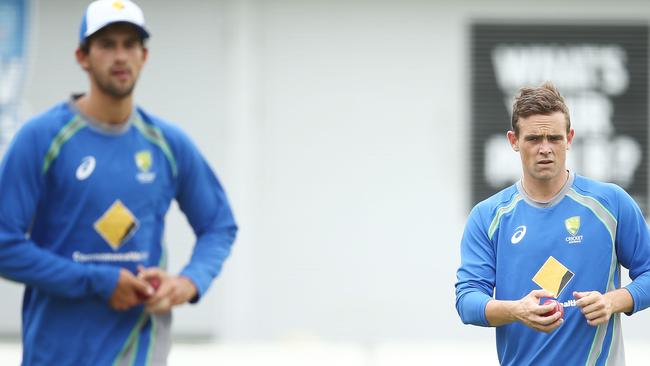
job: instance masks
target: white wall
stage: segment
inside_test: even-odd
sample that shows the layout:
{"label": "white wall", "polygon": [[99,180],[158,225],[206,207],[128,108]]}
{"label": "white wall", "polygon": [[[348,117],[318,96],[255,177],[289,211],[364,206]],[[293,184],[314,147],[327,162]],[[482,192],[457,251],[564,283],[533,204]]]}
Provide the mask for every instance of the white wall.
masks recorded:
{"label": "white wall", "polygon": [[[462,326],[454,308],[455,271],[459,261],[458,244],[468,209],[469,109],[469,25],[472,19],[529,18],[557,19],[557,8],[562,7],[565,19],[648,19],[644,1],[604,2],[576,1],[569,4],[555,0],[538,5],[509,1],[489,2],[296,0],[184,1],[140,0],[152,32],[150,60],[137,91],[140,104],[157,114],[178,122],[195,139],[221,177],[232,200],[242,230],[230,261],[202,305],[183,308],[176,320],[178,334],[212,334],[223,340],[306,338],[363,342],[492,336],[493,330]],[[40,1],[37,8],[34,61],[26,98],[36,112],[86,86],[84,78],[72,58],[83,1]],[[168,241],[172,249],[172,268],[180,267],[189,250],[190,234],[176,210],[171,214]],[[648,324],[650,311],[635,316],[636,324],[625,324],[628,336],[646,337],[639,324]],[[19,311],[17,303],[0,305],[4,311]]]}
{"label": "white wall", "polygon": [[[447,70],[435,67],[438,56],[437,45],[444,35],[427,32],[428,17],[417,15],[418,9],[378,3],[298,2],[262,2],[254,15],[259,25],[257,61],[260,70],[259,91],[261,159],[259,217],[252,228],[256,233],[251,252],[254,303],[260,304],[249,321],[259,337],[321,336],[330,339],[360,339],[369,341],[391,337],[424,337],[435,334],[437,316],[454,317],[453,298],[454,261],[458,237],[466,207],[462,182],[464,152],[449,151],[452,146],[462,146],[460,119],[447,97],[462,98],[462,84],[454,83],[436,91],[437,80],[443,79]],[[462,42],[451,46],[452,53],[460,53]],[[242,334],[240,321],[230,329]],[[445,197],[459,197],[448,203]]]}

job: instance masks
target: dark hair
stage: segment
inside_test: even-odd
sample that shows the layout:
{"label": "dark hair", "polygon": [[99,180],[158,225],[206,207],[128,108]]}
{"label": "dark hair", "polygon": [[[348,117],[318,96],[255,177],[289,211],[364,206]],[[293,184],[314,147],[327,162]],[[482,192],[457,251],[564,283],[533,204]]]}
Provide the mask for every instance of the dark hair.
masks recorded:
{"label": "dark hair", "polygon": [[538,87],[523,87],[519,90],[519,94],[515,98],[512,110],[512,129],[517,136],[519,132],[518,123],[519,118],[526,118],[533,115],[549,115],[556,112],[562,112],[565,117],[567,134],[570,130],[570,120],[569,111],[562,96],[553,84],[549,80]]}
{"label": "dark hair", "polygon": [[[131,24],[127,22],[116,22],[118,23],[113,23],[106,26],[86,38],[79,44],[79,48],[84,54],[88,54],[90,50],[90,45],[98,35],[105,31],[105,29],[109,28],[115,25],[124,24]],[[142,47],[146,47],[146,37],[143,36],[142,33],[138,32],[140,36],[140,42]]]}
{"label": "dark hair", "polygon": [[87,37],[81,44],[80,42],[79,48],[81,51],[83,53],[87,55],[89,53],[90,49],[90,37]]}

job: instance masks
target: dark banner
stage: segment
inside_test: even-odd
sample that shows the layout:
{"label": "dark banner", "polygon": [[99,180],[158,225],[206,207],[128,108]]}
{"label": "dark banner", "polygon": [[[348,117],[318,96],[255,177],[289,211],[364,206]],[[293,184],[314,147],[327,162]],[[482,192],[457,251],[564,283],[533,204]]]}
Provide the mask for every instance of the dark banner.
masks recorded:
{"label": "dark banner", "polygon": [[505,136],[510,124],[513,97],[522,86],[537,86],[548,80],[552,81],[564,96],[570,111],[572,126],[575,130],[574,142],[568,154],[568,168],[576,173],[595,179],[618,184],[634,197],[646,214],[648,199],[648,26],[534,24],[500,24],[479,22],[473,25],[471,31],[472,144],[471,151],[472,202],[476,203],[520,179],[522,174],[519,155],[512,151]]}
{"label": "dark banner", "polygon": [[26,53],[27,43],[28,11],[27,0],[0,0],[0,157],[19,126],[21,117],[19,111],[22,103],[22,92],[27,66]]}

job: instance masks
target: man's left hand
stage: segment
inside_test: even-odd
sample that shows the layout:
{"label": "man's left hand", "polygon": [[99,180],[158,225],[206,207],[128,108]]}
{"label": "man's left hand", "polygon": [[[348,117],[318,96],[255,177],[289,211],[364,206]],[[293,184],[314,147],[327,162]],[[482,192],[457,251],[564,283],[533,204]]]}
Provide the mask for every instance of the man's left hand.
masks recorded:
{"label": "man's left hand", "polygon": [[197,290],[195,285],[187,277],[181,276],[170,275],[163,270],[157,267],[152,267],[139,269],[138,277],[149,281],[155,277],[160,281],[160,285],[153,295],[144,302],[146,311],[156,314],[161,314],[168,313],[174,306],[186,303],[192,299],[197,295]]}
{"label": "man's left hand", "polygon": [[597,291],[589,291],[585,292],[573,292],[573,295],[577,300],[576,304],[586,318],[589,325],[596,326],[607,323],[612,315],[613,311],[612,301],[606,296]]}

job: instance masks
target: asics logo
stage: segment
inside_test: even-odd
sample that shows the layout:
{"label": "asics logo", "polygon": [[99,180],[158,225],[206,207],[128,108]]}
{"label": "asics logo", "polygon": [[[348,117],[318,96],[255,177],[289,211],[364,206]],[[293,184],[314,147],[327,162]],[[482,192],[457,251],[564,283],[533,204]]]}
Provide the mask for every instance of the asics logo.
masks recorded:
{"label": "asics logo", "polygon": [[518,244],[524,237],[526,233],[526,226],[520,226],[516,228],[514,233],[511,239],[511,243],[514,244]]}
{"label": "asics logo", "polygon": [[92,156],[85,156],[82,160],[76,171],[76,178],[81,181],[87,179],[93,172],[96,165],[96,159]]}

